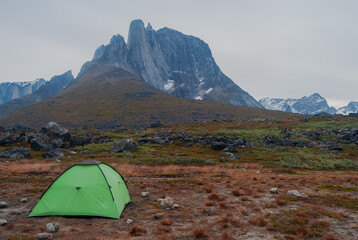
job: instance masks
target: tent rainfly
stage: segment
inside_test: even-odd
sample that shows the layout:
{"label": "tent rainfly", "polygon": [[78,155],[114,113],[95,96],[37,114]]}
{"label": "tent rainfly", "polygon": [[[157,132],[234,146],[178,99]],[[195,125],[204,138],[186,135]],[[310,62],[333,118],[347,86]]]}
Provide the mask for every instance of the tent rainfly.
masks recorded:
{"label": "tent rainfly", "polygon": [[86,160],[72,166],[62,173],[48,188],[42,196],[37,204],[28,217],[57,215],[62,216],[95,216],[113,218],[119,219],[122,212],[126,206],[130,201],[130,196],[125,182],[122,176],[112,167],[102,162],[90,160]]}

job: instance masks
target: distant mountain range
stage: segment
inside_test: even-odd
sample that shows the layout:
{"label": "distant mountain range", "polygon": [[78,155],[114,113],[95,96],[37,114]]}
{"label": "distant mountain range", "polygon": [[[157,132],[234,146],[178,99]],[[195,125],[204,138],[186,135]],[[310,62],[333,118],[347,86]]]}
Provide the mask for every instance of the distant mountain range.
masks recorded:
{"label": "distant mountain range", "polygon": [[[12,94],[13,98],[12,100],[6,102],[0,106],[0,118],[5,116],[13,112],[24,108],[30,105],[50,98],[58,94],[63,91],[68,84],[74,80],[74,78],[71,71],[67,71],[66,73],[52,77],[48,82],[43,79],[37,80],[33,82],[26,82],[22,83],[23,89],[28,89],[32,86],[32,92],[28,91],[29,94],[24,94],[21,96],[17,94],[18,98],[14,98],[14,94]],[[6,91],[11,92],[12,89],[19,89],[16,87],[12,87]],[[36,88],[41,82],[41,86],[36,89]],[[24,90],[21,92],[24,93]]]}
{"label": "distant mountain range", "polygon": [[304,114],[313,115],[324,112],[331,114],[340,114],[347,115],[350,113],[358,113],[358,102],[350,102],[347,106],[337,109],[328,105],[327,100],[317,93],[311,94],[313,95],[303,97],[299,99],[295,99],[287,98],[289,99],[269,98],[264,98],[259,100],[259,103],[267,109],[271,110],[275,110],[287,112]]}
{"label": "distant mountain range", "polygon": [[33,81],[19,82],[8,82],[0,83],[0,104],[3,104],[10,101],[32,93],[46,83],[46,80],[42,78]]}

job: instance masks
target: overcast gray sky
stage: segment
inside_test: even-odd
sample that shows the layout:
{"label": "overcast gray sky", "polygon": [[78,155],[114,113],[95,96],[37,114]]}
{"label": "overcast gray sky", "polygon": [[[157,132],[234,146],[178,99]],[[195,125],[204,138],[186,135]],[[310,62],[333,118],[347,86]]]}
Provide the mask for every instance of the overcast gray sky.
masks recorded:
{"label": "overcast gray sky", "polygon": [[27,81],[42,77],[46,79],[71,69],[76,76],[84,62],[91,59],[95,50],[99,45],[108,43],[112,35],[119,33],[126,38],[131,20],[141,18],[145,23],[150,22],[155,30],[166,26],[200,38],[209,44],[215,59],[222,71],[241,87],[257,99],[264,97],[296,98],[318,92],[332,105],[336,107],[358,99],[358,0],[228,0],[224,1],[198,0],[141,0],[122,1],[106,0],[60,0],[56,1],[0,0],[0,82],[11,81]]}

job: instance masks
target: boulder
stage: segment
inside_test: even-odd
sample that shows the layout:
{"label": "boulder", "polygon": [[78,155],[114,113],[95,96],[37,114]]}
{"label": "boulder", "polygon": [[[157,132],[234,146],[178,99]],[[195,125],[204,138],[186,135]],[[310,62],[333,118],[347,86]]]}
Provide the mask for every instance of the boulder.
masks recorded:
{"label": "boulder", "polygon": [[11,128],[11,132],[16,133],[20,133],[35,132],[35,130],[26,125],[22,123],[18,123],[16,124]]}
{"label": "boulder", "polygon": [[111,141],[109,137],[101,135],[96,135],[92,137],[92,142],[96,144],[101,144],[106,143]]}
{"label": "boulder", "polygon": [[321,148],[328,150],[327,151],[333,152],[337,152],[335,153],[343,151],[343,147],[337,144],[333,143],[327,143],[319,145]]}
{"label": "boulder", "polygon": [[141,195],[143,197],[149,197],[150,194],[148,190],[146,190],[142,192]]}
{"label": "boulder", "polygon": [[175,202],[171,199],[173,198],[167,197],[166,197],[161,201],[160,206],[163,208],[170,208],[174,203]]}
{"label": "boulder", "polygon": [[172,209],[179,209],[181,207],[177,204],[173,204],[172,207]]}
{"label": "boulder", "polygon": [[133,222],[133,220],[131,219],[127,219],[126,223],[127,221],[127,224],[132,224]]}
{"label": "boulder", "polygon": [[64,153],[56,149],[53,149],[49,151],[48,152],[43,154],[42,157],[47,158],[54,158],[62,156],[64,156]]}
{"label": "boulder", "polygon": [[51,233],[52,232],[56,232],[58,231],[60,227],[58,223],[48,223],[46,226],[46,228],[47,232]]}
{"label": "boulder", "polygon": [[0,152],[0,158],[31,158],[30,152],[29,152],[28,148],[22,147],[18,147],[20,148],[14,148],[10,150],[4,152]]}
{"label": "boulder", "polygon": [[6,208],[8,205],[8,203],[3,201],[1,202],[0,203],[0,208]]}
{"label": "boulder", "polygon": [[37,235],[37,239],[40,239],[38,240],[43,239],[53,239],[53,234],[49,233],[40,233],[38,234]]}
{"label": "boulder", "polygon": [[46,126],[41,129],[40,133],[37,134],[29,139],[29,144],[30,142],[31,149],[38,151],[48,151],[55,148],[65,148],[69,146],[70,142],[71,136],[67,129],[66,129],[54,122],[49,122]]}
{"label": "boulder", "polygon": [[10,133],[6,133],[0,136],[0,146],[11,146],[14,142],[15,144],[15,142],[12,135]]}
{"label": "boulder", "polygon": [[279,192],[278,193],[278,188],[271,188],[270,191],[270,193],[274,194],[278,194]]}
{"label": "boulder", "polygon": [[224,148],[225,153],[226,152],[233,153],[237,153],[238,152],[235,147],[231,146],[226,146],[228,147]]}
{"label": "boulder", "polygon": [[285,129],[281,131],[280,134],[285,138],[290,138],[291,134],[291,130],[289,129]]}
{"label": "boulder", "polygon": [[68,142],[70,141],[71,136],[67,129],[54,122],[49,122],[47,125],[40,130],[40,133],[42,133],[49,137],[51,139],[61,139]]}
{"label": "boulder", "polygon": [[22,198],[21,201],[21,203],[25,203],[29,200],[26,198]]}
{"label": "boulder", "polygon": [[70,142],[70,146],[72,147],[79,146],[83,146],[91,143],[92,141],[91,137],[88,135],[82,135],[80,136],[71,136]]}
{"label": "boulder", "polygon": [[215,141],[211,143],[211,148],[214,150],[222,150],[226,148],[227,147],[229,146],[227,144],[222,142]]}
{"label": "boulder", "polygon": [[4,219],[0,219],[0,226],[6,225],[7,223],[8,222]]}
{"label": "boulder", "polygon": [[110,151],[113,153],[124,152],[136,152],[137,150],[137,146],[135,142],[131,139],[127,139],[123,140],[118,140],[114,141],[114,142]]}
{"label": "boulder", "polygon": [[[28,141],[32,150],[39,151],[48,151],[54,148],[55,148],[52,144],[51,140],[44,134],[40,133],[31,137]],[[59,142],[57,140],[54,144],[58,146],[56,147],[61,147]]]}
{"label": "boulder", "polygon": [[296,190],[289,190],[287,193],[288,195],[298,197],[300,196],[300,193]]}

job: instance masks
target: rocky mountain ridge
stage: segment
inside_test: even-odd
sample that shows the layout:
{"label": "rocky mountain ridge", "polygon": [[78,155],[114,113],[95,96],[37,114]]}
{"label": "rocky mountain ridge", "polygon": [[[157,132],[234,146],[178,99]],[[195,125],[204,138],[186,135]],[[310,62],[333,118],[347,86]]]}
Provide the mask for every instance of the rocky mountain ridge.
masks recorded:
{"label": "rocky mountain ridge", "polygon": [[28,95],[34,92],[46,83],[46,79],[40,78],[32,81],[18,82],[8,82],[0,83],[0,104],[3,104],[17,98],[24,97],[22,96]]}
{"label": "rocky mountain ridge", "polygon": [[[160,90],[173,96],[199,100],[206,100],[230,104],[262,108],[262,106],[251,96],[237,85],[221,71],[215,62],[209,47],[205,42],[196,37],[187,35],[169,28],[163,28],[157,31],[153,29],[149,23],[145,29],[144,24],[141,20],[133,20],[130,25],[127,44],[121,35],[117,35],[113,36],[109,44],[100,46],[95,53],[92,62],[110,64],[114,66],[122,68],[129,72],[140,75],[145,82]],[[84,64],[79,76],[86,68],[87,64]]]}
{"label": "rocky mountain ridge", "polygon": [[52,77],[49,81],[45,81],[44,84],[32,93],[12,100],[0,105],[0,118],[1,118],[15,111],[23,108],[32,104],[37,103],[50,98],[62,92],[74,79],[71,71],[68,71],[63,74]]}
{"label": "rocky mountain ridge", "polygon": [[337,109],[328,105],[326,99],[319,94],[315,93],[309,96],[305,96],[299,99],[295,99],[287,98],[289,99],[271,98],[264,98],[259,100],[260,104],[262,104],[266,109],[273,110],[303,114],[314,115],[319,113],[324,112],[331,114],[340,114],[347,115],[350,113],[358,113],[358,102],[350,102],[347,106]]}

